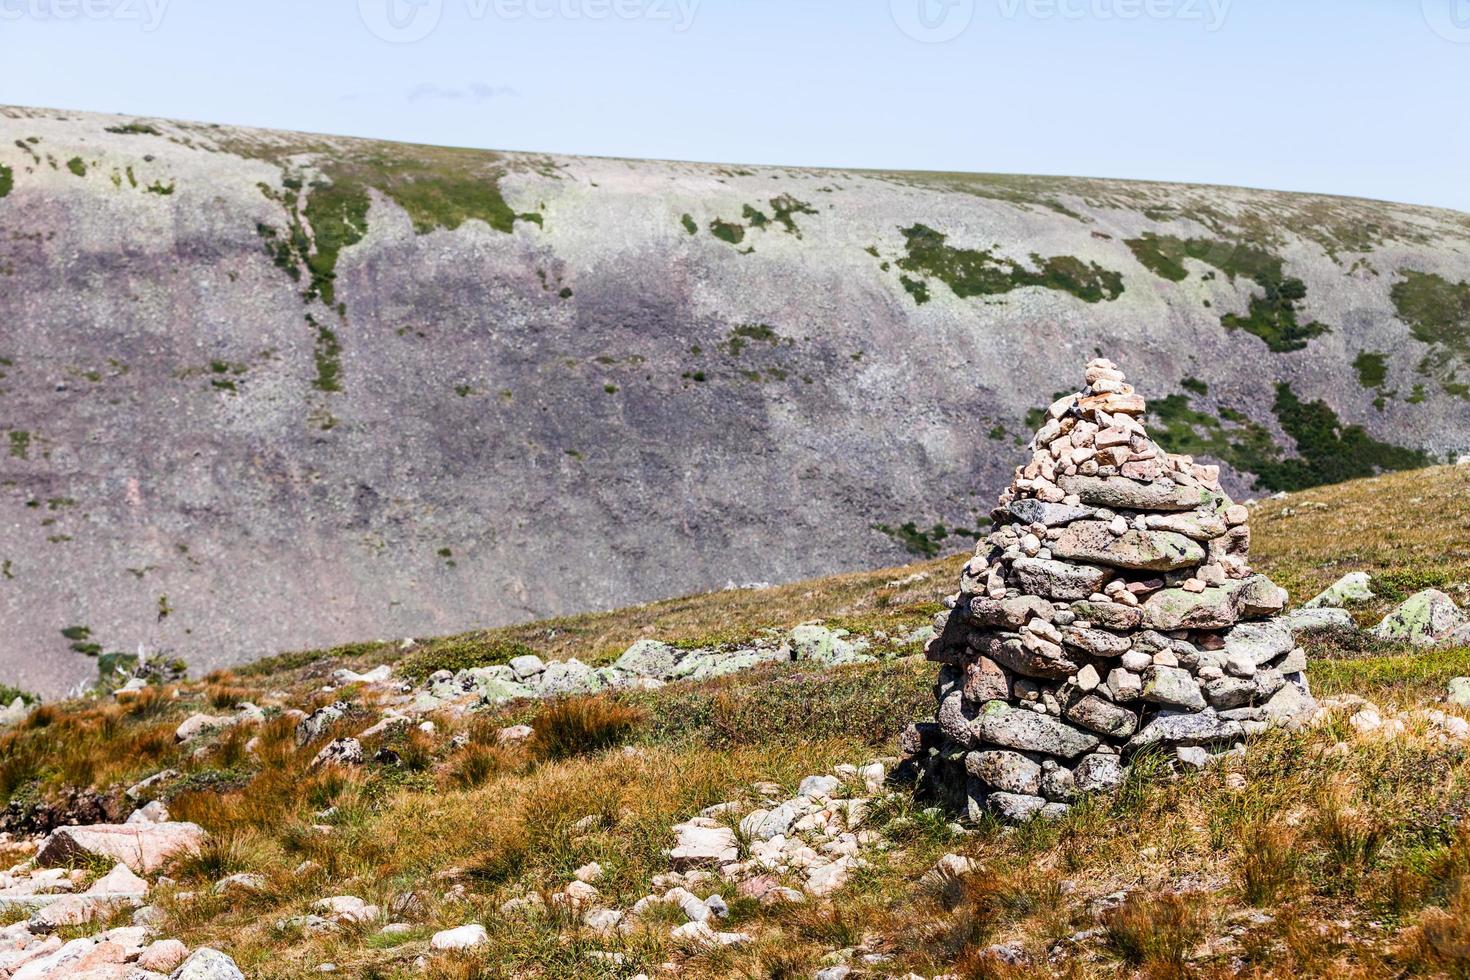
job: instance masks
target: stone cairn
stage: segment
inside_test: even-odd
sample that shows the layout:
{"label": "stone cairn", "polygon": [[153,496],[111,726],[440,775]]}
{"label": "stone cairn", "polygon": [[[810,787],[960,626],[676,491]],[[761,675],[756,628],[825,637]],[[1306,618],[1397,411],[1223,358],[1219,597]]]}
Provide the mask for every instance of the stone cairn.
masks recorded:
{"label": "stone cairn", "polygon": [[1167,753],[1176,764],[1202,768],[1216,754],[1242,750],[1245,736],[1299,723],[1313,707],[1304,672],[1307,660],[1286,623],[1268,619],[1283,611],[1287,593],[1249,567],[1249,510],[1232,502],[1219,484],[1219,468],[1164,452],[1150,439],[1142,421],[1147,405],[1112,362],[1100,358],[1087,365],[1085,390],[1055,402],[1032,445],[1033,457],[999,499],[992,532],[965,567],[959,594],[947,601],[925,654],[942,666],[936,687],[937,721],[910,727],[903,740],[907,766],[927,793],[973,820],[987,811],[1006,821],[1061,817],[1081,794],[1111,790],[1121,784],[1134,757],[1144,749]]}

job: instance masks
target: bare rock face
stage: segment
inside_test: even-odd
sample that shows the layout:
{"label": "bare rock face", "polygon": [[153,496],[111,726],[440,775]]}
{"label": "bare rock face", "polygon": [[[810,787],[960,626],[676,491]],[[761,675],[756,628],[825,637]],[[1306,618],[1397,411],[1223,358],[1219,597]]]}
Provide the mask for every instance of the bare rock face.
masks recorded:
{"label": "bare rock face", "polygon": [[[0,625],[0,682],[55,696],[97,676],[96,652],[177,654],[197,673],[266,655],[381,637],[426,636],[628,604],[747,582],[780,582],[898,562],[951,546],[976,524],[976,490],[990,497],[1009,481],[1008,453],[1037,397],[1069,383],[1072,349],[1135,350],[1158,393],[1236,464],[1274,463],[1261,490],[1282,489],[1280,472],[1355,472],[1339,446],[1299,448],[1282,405],[1329,411],[1389,447],[1375,456],[1398,466],[1470,449],[1470,403],[1449,393],[1461,352],[1417,339],[1392,297],[1409,273],[1438,277],[1450,291],[1465,279],[1470,227],[1454,212],[1337,198],[1115,181],[746,168],[429,148],[158,120],[0,106]],[[1061,473],[1047,497],[1017,496],[1021,524],[1064,528],[1102,508],[1159,517],[1200,512],[1201,489],[1172,482],[1155,459],[1133,459],[1130,429],[1094,434],[1116,473]],[[1280,276],[1262,283],[1194,258],[1199,238]],[[1078,410],[1132,419],[1138,396],[1099,390]],[[1355,383],[1355,356],[1388,351],[1380,389]],[[1202,543],[1214,528],[1154,523],[1131,531],[1180,533]],[[1226,469],[1224,486],[1244,490],[1260,475]],[[1282,336],[1251,332],[1258,304]],[[1420,363],[1444,363],[1445,379],[1419,376]]]}
{"label": "bare rock face", "polygon": [[[1393,466],[1470,450],[1470,404],[1448,391],[1462,356],[1401,317],[1393,293],[1414,272],[1453,289],[1470,277],[1470,226],[1456,213],[1340,198],[1114,181],[731,167],[428,148],[160,120],[0,106],[0,545],[0,682],[54,696],[98,675],[91,652],[170,652],[202,671],[288,649],[321,648],[376,636],[426,636],[754,582],[778,582],[888,563],[954,544],[953,528],[975,526],[975,488],[994,494],[1011,479],[1005,453],[1041,393],[1070,383],[1065,351],[1104,346],[1135,352],[1180,419],[1207,419],[1225,460],[1317,474],[1374,465],[1299,446],[1282,405],[1326,410],[1380,442]],[[1170,514],[1200,513],[1200,489],[1170,481],[1157,459],[1134,458],[1127,426],[1089,433],[1116,473],[1061,473],[1047,497],[1017,496],[1014,520],[1052,528],[1135,507],[1152,519],[1134,532],[1179,532],[1202,544],[1215,528],[1157,523]],[[1187,238],[1281,275],[1262,283],[1184,255]],[[1078,410],[1134,418],[1139,395],[1097,390]],[[1359,351],[1387,351],[1382,389],[1351,382]],[[1270,332],[1245,325],[1270,290]],[[1259,475],[1226,469],[1225,488],[1248,489]],[[1419,363],[1444,363],[1444,378],[1422,378]]]}
{"label": "bare rock face", "polygon": [[901,741],[926,790],[972,818],[987,810],[1007,821],[1060,817],[1080,793],[1109,791],[1122,783],[1133,755],[1144,748],[1174,752],[1182,765],[1206,765],[1213,752],[1235,750],[1246,734],[1294,724],[1313,708],[1304,673],[1306,659],[1287,622],[1263,619],[1283,612],[1287,595],[1249,565],[1249,510],[1235,505],[1220,485],[1218,468],[1165,452],[1150,439],[1144,425],[1145,403],[1110,360],[1088,364],[1085,390],[1057,403],[994,513],[996,527],[966,566],[947,621],[926,650],[930,660],[941,663],[937,723],[912,726]]}

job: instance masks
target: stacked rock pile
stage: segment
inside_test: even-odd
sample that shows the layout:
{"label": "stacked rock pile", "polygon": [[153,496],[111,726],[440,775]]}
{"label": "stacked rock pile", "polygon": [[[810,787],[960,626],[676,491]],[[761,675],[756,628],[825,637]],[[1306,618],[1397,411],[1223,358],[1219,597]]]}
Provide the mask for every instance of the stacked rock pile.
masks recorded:
{"label": "stacked rock pile", "polygon": [[1246,736],[1276,725],[1291,725],[1311,711],[1304,656],[1287,623],[1266,620],[1284,609],[1287,593],[1250,569],[1248,509],[1233,503],[1219,484],[1219,468],[1167,453],[1151,440],[1143,422],[1147,404],[1111,361],[1099,359],[1087,365],[1085,390],[1052,404],[1032,446],[1033,455],[998,502],[993,531],[980,545],[926,650],[929,660],[943,664],[936,688],[937,722],[911,727],[904,739],[910,766],[935,796],[974,819],[986,810],[1008,820],[1061,816],[1079,794],[1116,788],[1133,757],[1144,748],[1169,752],[1181,763],[1201,767],[1215,754],[1240,749]]}

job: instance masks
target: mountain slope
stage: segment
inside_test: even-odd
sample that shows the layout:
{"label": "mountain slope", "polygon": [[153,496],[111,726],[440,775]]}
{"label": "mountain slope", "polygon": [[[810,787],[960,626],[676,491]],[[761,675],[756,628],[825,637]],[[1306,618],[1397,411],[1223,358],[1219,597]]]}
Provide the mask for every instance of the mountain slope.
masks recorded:
{"label": "mountain slope", "polygon": [[458,150],[11,107],[0,117],[0,620],[0,677],[52,693],[96,671],[90,655],[148,647],[209,667],[298,646],[428,633],[612,606],[734,582],[785,581],[962,545],[1005,480],[1025,419],[1099,350],[1141,379],[1170,447],[1222,459],[1234,490],[1297,488],[1470,450],[1465,380],[1470,218],[1447,211],[1305,195],[1112,181],[747,168]]}

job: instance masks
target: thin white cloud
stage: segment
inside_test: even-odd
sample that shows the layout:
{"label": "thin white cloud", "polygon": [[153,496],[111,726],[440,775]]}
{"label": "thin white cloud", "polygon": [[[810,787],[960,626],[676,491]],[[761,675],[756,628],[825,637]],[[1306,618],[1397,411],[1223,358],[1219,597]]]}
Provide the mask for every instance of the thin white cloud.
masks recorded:
{"label": "thin white cloud", "polygon": [[499,98],[519,98],[519,92],[511,86],[503,85],[493,85],[482,82],[472,82],[463,87],[446,87],[433,83],[424,82],[414,87],[407,95],[407,100],[412,103],[423,101],[466,101],[479,103]]}

